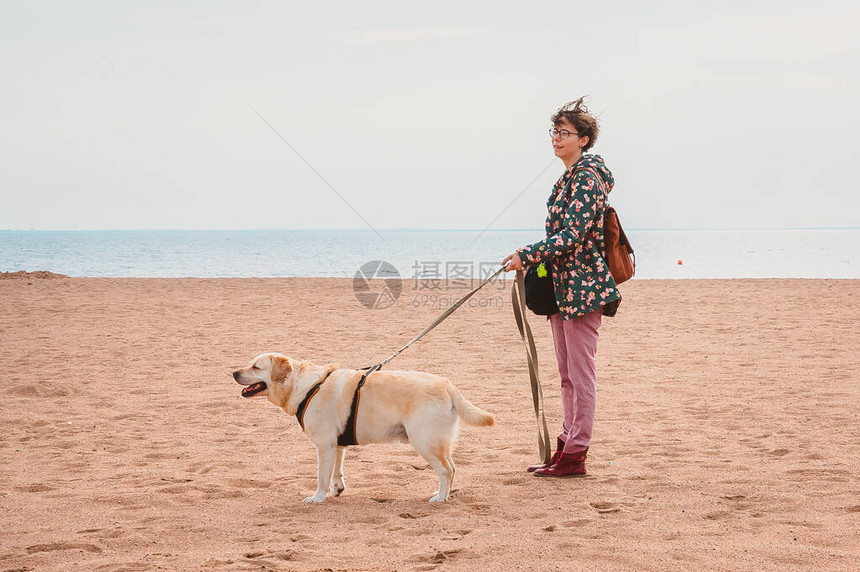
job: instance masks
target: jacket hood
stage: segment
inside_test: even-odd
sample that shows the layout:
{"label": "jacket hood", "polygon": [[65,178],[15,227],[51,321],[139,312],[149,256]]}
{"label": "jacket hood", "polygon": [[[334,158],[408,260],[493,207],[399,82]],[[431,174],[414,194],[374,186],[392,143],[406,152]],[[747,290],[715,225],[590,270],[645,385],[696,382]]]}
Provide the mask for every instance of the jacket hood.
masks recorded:
{"label": "jacket hood", "polygon": [[600,155],[592,154],[585,154],[571,167],[574,171],[579,169],[588,168],[597,172],[606,185],[606,193],[610,192],[614,186],[614,178],[611,172]]}

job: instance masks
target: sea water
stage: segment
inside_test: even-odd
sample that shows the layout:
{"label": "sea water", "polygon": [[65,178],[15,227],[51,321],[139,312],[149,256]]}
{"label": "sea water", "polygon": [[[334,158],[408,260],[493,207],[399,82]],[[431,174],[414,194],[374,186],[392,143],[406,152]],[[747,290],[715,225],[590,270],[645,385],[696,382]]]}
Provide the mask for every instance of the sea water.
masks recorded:
{"label": "sea water", "polygon": [[[515,249],[542,239],[541,229],[475,231],[389,230],[376,232],[371,230],[137,231],[0,231],[0,271],[41,270],[80,277],[333,277],[352,278],[363,264],[376,259],[388,262],[401,277],[478,278],[497,268],[501,260]],[[631,230],[627,232],[636,252],[638,279],[698,278],[860,278],[860,229],[820,230]]]}

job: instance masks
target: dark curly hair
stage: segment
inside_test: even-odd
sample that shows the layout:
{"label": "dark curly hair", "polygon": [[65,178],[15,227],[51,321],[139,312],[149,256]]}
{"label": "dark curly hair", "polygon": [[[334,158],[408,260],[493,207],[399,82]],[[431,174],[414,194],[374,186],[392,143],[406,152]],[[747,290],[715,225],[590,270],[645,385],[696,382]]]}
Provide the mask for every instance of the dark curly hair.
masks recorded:
{"label": "dark curly hair", "polygon": [[588,137],[588,142],[581,150],[585,152],[592,148],[596,142],[599,132],[599,127],[597,119],[589,113],[588,108],[583,104],[584,96],[578,99],[567,103],[559,109],[555,114],[551,116],[551,120],[554,126],[558,127],[562,119],[566,119],[571,124],[575,127],[577,132],[580,137]]}

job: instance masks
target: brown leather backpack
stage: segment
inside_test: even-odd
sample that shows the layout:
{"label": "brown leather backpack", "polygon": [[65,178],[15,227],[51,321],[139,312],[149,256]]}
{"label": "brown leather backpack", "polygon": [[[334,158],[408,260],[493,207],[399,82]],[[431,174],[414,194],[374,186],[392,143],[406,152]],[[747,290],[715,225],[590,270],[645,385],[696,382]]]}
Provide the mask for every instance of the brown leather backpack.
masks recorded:
{"label": "brown leather backpack", "polygon": [[615,280],[616,284],[621,284],[635,275],[635,256],[634,251],[621,226],[617,212],[612,206],[606,206],[604,216],[604,234],[606,257],[610,272]]}

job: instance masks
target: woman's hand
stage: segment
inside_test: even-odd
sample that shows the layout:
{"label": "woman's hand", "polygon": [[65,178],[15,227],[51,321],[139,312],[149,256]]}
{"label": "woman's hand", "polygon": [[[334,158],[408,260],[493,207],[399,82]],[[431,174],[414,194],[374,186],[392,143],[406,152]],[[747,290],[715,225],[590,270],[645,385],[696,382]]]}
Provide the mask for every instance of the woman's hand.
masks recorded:
{"label": "woman's hand", "polygon": [[506,271],[521,270],[523,269],[522,261],[518,253],[514,252],[508,256],[502,261],[502,265],[504,266]]}

